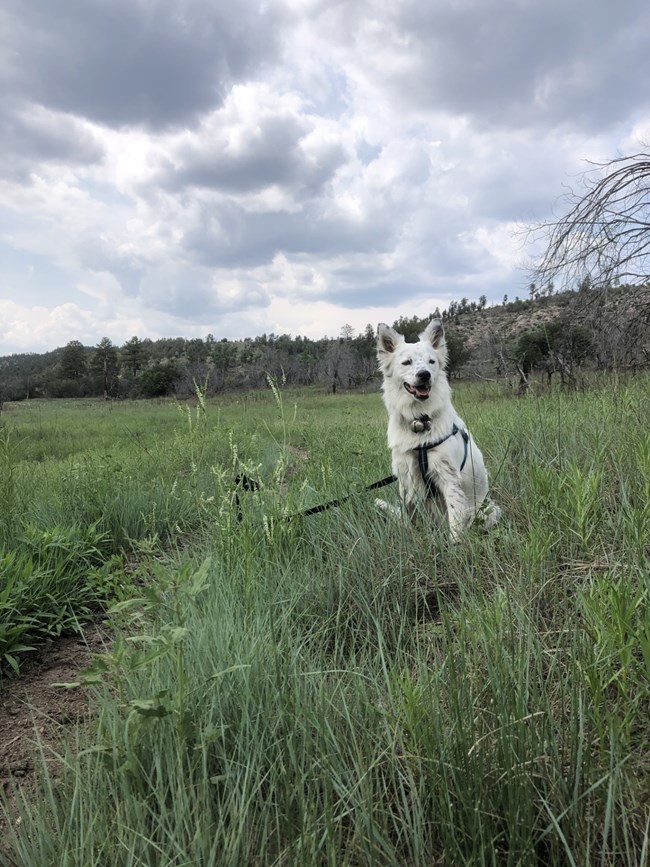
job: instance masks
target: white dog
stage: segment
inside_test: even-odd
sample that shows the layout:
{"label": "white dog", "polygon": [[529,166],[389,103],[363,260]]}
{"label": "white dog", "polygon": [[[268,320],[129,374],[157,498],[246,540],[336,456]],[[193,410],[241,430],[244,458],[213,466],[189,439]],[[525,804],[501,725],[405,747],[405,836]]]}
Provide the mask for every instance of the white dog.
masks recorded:
{"label": "white dog", "polygon": [[[452,405],[450,388],[445,371],[447,354],[443,325],[438,319],[431,321],[416,343],[407,343],[402,335],[382,322],[378,327],[377,353],[383,378],[383,397],[388,413],[388,444],[392,452],[392,470],[398,480],[402,501],[408,514],[412,515],[420,503],[446,508],[452,539],[457,540],[464,529],[474,521],[479,511],[486,527],[490,527],[499,519],[501,509],[488,498],[488,477],[482,455]],[[387,503],[378,500],[378,505],[388,509]]]}

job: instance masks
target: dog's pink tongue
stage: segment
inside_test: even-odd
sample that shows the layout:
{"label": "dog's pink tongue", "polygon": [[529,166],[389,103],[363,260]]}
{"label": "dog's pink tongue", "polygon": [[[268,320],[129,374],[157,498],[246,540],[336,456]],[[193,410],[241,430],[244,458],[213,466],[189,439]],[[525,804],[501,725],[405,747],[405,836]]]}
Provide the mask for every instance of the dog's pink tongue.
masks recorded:
{"label": "dog's pink tongue", "polygon": [[423,397],[428,397],[430,390],[428,387],[417,387],[416,385],[415,390],[417,395]]}

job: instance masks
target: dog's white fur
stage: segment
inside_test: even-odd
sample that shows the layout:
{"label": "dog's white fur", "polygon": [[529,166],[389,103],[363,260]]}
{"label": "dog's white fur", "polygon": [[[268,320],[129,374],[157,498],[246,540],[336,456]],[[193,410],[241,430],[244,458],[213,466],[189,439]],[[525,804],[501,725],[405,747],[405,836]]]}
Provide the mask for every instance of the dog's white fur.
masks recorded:
{"label": "dog's white fur", "polygon": [[[480,508],[486,527],[492,526],[499,519],[500,509],[488,497],[488,477],[482,454],[470,436],[466,463],[461,471],[464,453],[464,441],[460,432],[428,451],[429,473],[439,493],[435,498],[427,498],[427,489],[419,468],[416,449],[419,445],[441,439],[451,433],[454,425],[464,430],[465,425],[453,408],[450,387],[446,376],[447,350],[443,326],[440,320],[433,319],[419,336],[419,342],[407,343],[402,335],[384,323],[378,325],[377,354],[383,378],[383,398],[388,414],[388,444],[392,452],[392,469],[398,479],[401,498],[408,514],[412,516],[421,503],[432,509],[445,507],[452,537],[455,541],[475,519]],[[378,505],[388,508],[384,501],[377,501]]]}

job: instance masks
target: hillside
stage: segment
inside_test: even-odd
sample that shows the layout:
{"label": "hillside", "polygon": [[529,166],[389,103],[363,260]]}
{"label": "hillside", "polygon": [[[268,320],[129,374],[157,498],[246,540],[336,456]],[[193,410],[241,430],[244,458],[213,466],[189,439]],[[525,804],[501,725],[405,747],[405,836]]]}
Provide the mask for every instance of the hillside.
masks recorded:
{"label": "hillside", "polygon": [[[603,368],[642,367],[650,364],[650,288],[618,287],[605,293],[579,292],[566,292],[525,301],[520,300],[489,308],[456,312],[448,322],[448,331],[455,333],[465,346],[470,358],[462,365],[461,373],[468,375],[476,373],[505,372],[502,368],[516,369],[530,340],[537,343],[539,357],[532,361],[533,368],[549,357],[556,362],[561,355],[571,361]],[[578,354],[575,346],[578,342],[581,348]]]}
{"label": "hillside", "polygon": [[457,312],[450,321],[456,331],[465,338],[471,348],[477,348],[489,334],[495,334],[505,341],[516,341],[522,333],[541,328],[553,322],[568,316],[576,323],[586,324],[592,323],[595,315],[616,316],[627,322],[638,313],[641,290],[646,298],[641,300],[646,307],[650,302],[650,289],[640,290],[633,287],[621,287],[616,289],[611,289],[606,297],[588,293],[566,292],[530,300],[521,300],[465,312]]}

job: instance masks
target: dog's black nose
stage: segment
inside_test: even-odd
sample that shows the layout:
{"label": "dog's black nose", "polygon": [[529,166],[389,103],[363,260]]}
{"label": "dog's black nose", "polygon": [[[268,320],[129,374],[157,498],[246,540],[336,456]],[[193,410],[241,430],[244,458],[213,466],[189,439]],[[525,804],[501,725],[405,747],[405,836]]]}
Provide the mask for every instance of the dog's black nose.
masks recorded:
{"label": "dog's black nose", "polygon": [[427,370],[423,370],[418,372],[417,377],[418,381],[425,383],[429,382],[431,379],[431,373]]}

